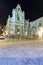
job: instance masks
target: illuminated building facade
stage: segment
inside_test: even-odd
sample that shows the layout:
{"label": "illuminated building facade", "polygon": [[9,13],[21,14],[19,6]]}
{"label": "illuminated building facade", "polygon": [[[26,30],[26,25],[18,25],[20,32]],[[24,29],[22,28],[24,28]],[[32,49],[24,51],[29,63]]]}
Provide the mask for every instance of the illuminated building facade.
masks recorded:
{"label": "illuminated building facade", "polygon": [[30,25],[31,35],[34,36],[35,35],[41,37],[43,36],[43,17],[42,17],[38,19],[31,22],[30,21]]}
{"label": "illuminated building facade", "polygon": [[12,17],[9,16],[11,15],[8,16],[6,28],[6,33],[9,34],[14,34],[12,35],[17,34],[24,34],[26,31],[28,36],[28,30],[29,24],[29,20],[26,20],[25,18],[25,14],[23,10],[22,12],[21,6],[18,4],[16,8],[12,10]]}
{"label": "illuminated building facade", "polygon": [[[32,21],[29,22],[29,18],[27,21],[25,18],[25,12],[23,11],[22,10],[20,5],[18,4],[16,8],[12,10],[12,17],[10,17],[10,14],[8,17],[6,26],[5,30],[6,28],[5,33],[6,31],[6,35],[13,34],[11,35],[20,34],[24,34],[28,36],[28,35],[31,36],[36,36],[42,37],[43,35],[43,17],[40,18],[36,20]],[[42,36],[40,36],[40,35],[41,35]]]}

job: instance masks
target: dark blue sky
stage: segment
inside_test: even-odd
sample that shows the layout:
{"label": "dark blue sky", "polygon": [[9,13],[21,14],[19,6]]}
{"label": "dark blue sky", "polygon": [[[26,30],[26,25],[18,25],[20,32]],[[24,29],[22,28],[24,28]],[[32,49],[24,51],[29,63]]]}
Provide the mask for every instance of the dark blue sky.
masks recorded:
{"label": "dark blue sky", "polygon": [[0,22],[2,22],[2,24],[6,24],[6,22],[8,14],[11,14],[12,13],[12,9],[16,7],[17,3],[20,3],[22,8],[22,10],[24,10],[26,14],[26,19],[28,19],[29,17],[30,21],[31,21],[43,16],[43,0],[0,0]]}

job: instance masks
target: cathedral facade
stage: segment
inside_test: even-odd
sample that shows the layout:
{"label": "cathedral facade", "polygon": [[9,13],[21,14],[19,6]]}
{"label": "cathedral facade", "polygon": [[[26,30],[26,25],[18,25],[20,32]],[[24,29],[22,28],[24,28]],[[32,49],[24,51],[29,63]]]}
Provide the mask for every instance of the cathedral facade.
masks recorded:
{"label": "cathedral facade", "polygon": [[25,14],[23,10],[22,12],[21,6],[18,4],[16,8],[12,10],[12,17],[10,17],[10,14],[8,17],[6,27],[6,32],[7,36],[9,34],[14,34],[12,35],[17,34],[25,34],[25,31],[28,36],[28,30],[29,24],[29,20],[26,20],[25,18]]}

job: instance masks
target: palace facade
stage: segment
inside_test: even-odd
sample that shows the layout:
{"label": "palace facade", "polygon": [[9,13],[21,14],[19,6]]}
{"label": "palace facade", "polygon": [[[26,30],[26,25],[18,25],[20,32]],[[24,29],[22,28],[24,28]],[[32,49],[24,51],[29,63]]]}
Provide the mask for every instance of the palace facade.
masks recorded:
{"label": "palace facade", "polygon": [[35,36],[43,37],[43,17],[42,17],[40,18],[39,18],[35,20],[30,22],[30,26],[31,34],[32,36],[37,35]]}

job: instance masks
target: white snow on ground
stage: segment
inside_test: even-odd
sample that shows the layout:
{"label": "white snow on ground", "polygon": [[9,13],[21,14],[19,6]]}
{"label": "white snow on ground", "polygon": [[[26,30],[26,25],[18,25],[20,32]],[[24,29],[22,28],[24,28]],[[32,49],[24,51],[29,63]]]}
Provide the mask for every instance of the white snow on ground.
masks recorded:
{"label": "white snow on ground", "polygon": [[29,46],[28,44],[26,45],[15,45],[6,47],[0,48],[0,58],[32,58],[43,57],[43,47],[39,47]]}

